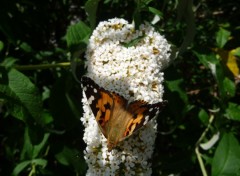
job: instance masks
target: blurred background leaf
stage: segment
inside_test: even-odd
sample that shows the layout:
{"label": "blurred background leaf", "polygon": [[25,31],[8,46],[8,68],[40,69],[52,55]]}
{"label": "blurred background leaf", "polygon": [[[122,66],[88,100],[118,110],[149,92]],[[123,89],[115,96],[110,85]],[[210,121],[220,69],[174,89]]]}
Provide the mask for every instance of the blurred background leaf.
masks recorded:
{"label": "blurred background leaf", "polygon": [[226,175],[238,175],[238,174],[240,170],[240,150],[239,143],[235,137],[231,134],[227,134],[226,132],[221,140],[217,148],[213,158],[212,169],[212,174],[213,176]]}

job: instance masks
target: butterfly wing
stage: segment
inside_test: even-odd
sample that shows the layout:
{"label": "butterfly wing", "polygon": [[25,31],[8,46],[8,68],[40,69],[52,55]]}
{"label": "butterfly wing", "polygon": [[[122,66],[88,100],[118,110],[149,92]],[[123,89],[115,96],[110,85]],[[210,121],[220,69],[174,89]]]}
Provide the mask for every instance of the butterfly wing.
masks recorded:
{"label": "butterfly wing", "polygon": [[166,101],[153,104],[149,104],[146,102],[139,100],[132,102],[129,105],[127,100],[123,97],[114,92],[110,92],[100,87],[91,79],[83,75],[82,80],[82,87],[86,95],[88,102],[102,132],[108,141],[108,147],[109,151],[116,146],[118,142],[123,140],[128,137],[134,132],[141,128],[143,126],[160,112],[165,105]]}
{"label": "butterfly wing", "polygon": [[125,132],[125,130],[129,121],[131,120],[128,115],[129,114],[126,109],[127,107],[128,102],[125,98],[114,92],[111,93],[114,101],[114,107],[112,110],[112,114],[111,118],[109,122],[106,126],[106,129],[108,138],[108,149],[110,150],[116,146],[121,139]]}
{"label": "butterfly wing", "polygon": [[121,141],[125,139],[125,138],[129,136],[136,131],[146,124],[160,112],[165,106],[167,102],[165,101],[153,104],[149,104],[146,102],[140,100],[136,100],[138,101],[131,102],[128,106],[127,110],[131,116],[131,120],[129,121],[126,129]]}
{"label": "butterfly wing", "polygon": [[112,95],[107,91],[104,89],[100,87],[91,79],[89,77],[83,76],[81,81],[82,83],[82,87],[88,100],[89,105],[97,121],[100,128],[100,129],[106,138],[107,138],[107,135],[106,126],[108,126],[109,121],[111,117],[111,113],[114,106],[114,103]]}

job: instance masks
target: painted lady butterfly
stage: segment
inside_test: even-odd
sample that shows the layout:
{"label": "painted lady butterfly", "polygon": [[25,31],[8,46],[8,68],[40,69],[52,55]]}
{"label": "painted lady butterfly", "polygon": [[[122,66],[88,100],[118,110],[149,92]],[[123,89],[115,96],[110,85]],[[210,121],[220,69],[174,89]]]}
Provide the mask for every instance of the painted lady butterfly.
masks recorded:
{"label": "painted lady butterfly", "polygon": [[150,120],[158,114],[166,104],[166,101],[160,102],[153,104],[149,104],[146,102],[141,100],[137,100],[132,102],[128,102],[125,98],[116,93],[108,91],[100,87],[91,79],[89,77],[83,76],[82,79],[82,87],[85,93],[88,100],[89,105],[98,123],[99,127],[103,134],[106,138],[108,142],[108,150],[111,151],[118,143],[118,142],[122,141],[131,135],[136,131],[146,124]]}

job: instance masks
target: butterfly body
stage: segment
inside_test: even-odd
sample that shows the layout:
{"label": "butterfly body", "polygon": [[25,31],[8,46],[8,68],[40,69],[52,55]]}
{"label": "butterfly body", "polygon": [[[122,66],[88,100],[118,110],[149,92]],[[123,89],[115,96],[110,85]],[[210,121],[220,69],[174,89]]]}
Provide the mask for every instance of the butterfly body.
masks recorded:
{"label": "butterfly body", "polygon": [[99,86],[91,79],[89,77],[83,76],[82,79],[82,85],[92,111],[95,117],[101,131],[106,138],[108,142],[108,150],[110,151],[121,141],[129,137],[132,133],[136,131],[143,126],[150,120],[157,115],[167,102],[165,101],[153,104],[149,104],[146,102],[141,100],[137,100],[129,103],[125,98],[114,92],[107,91]]}

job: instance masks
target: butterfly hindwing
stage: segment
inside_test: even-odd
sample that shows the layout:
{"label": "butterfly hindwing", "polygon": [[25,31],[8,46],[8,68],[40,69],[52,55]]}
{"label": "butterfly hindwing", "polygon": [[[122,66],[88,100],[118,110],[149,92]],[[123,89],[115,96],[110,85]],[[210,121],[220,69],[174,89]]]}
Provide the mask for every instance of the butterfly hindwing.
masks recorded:
{"label": "butterfly hindwing", "polygon": [[131,120],[128,124],[122,140],[130,135],[145,125],[153,118],[159,113],[166,104],[166,101],[161,102],[153,104],[149,104],[146,102],[140,100],[136,100],[138,101],[131,102],[128,106],[127,110],[130,112],[131,116]]}
{"label": "butterfly hindwing", "polygon": [[112,96],[109,92],[104,89],[100,87],[91,79],[87,77],[83,76],[82,79],[82,86],[88,100],[89,106],[90,106],[92,111],[101,130],[105,137],[107,138],[107,132],[105,126],[107,126],[109,122],[111,115],[112,110],[114,105],[113,97]]}

